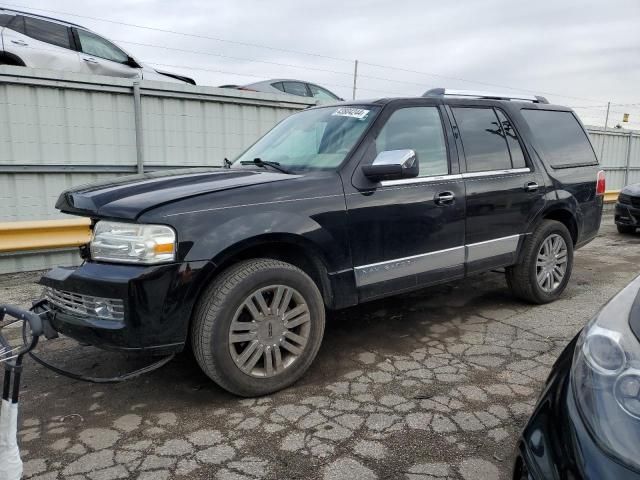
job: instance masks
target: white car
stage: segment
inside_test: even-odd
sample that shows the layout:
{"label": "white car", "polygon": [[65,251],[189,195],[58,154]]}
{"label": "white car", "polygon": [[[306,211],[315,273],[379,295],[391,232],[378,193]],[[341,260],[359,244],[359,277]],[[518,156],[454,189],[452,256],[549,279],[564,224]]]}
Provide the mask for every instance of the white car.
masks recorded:
{"label": "white car", "polygon": [[0,65],[13,65],[80,73],[112,76],[119,77],[196,84],[192,79],[171,73],[158,71],[138,61],[113,43],[79,25],[35,14],[0,8]]}

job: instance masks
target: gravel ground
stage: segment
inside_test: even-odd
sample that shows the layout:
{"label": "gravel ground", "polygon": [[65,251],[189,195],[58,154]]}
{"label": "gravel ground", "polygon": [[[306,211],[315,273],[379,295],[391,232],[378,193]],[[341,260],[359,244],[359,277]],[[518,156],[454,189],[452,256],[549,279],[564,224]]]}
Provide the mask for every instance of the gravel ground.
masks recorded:
{"label": "gravel ground", "polygon": [[[640,237],[618,235],[607,216],[599,237],[577,253],[572,281],[563,298],[547,306],[529,306],[511,298],[502,274],[491,273],[330,314],[322,349],[308,374],[294,387],[262,399],[236,399],[207,380],[187,353],[152,374],[118,385],[95,385],[72,381],[29,362],[25,371],[20,440],[27,478],[40,479],[219,479],[295,478],[318,479],[509,479],[514,444],[556,356],[598,308],[640,271]],[[4,301],[25,305],[38,294],[37,273],[0,276],[0,298]],[[52,358],[74,368],[89,358],[92,370],[114,366],[113,355],[76,346],[75,352],[64,349],[52,352]]]}

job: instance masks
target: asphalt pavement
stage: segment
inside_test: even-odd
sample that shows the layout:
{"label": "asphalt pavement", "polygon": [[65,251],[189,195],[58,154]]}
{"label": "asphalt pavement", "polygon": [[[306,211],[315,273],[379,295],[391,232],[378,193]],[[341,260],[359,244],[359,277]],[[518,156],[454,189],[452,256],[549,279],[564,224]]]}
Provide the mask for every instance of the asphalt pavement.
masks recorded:
{"label": "asphalt pavement", "polygon": [[[503,274],[493,271],[469,279],[329,314],[323,346],[311,369],[301,381],[289,389],[261,399],[240,399],[227,393],[205,378],[189,354],[182,354],[158,371],[115,386],[88,384],[64,378],[29,361],[25,369],[20,438],[26,478],[33,479],[227,479],[443,479],[488,480],[509,478],[514,445],[555,358],[598,308],[640,272],[640,236],[618,235],[608,215],[597,239],[577,252],[572,280],[562,299],[546,306],[531,306],[511,298]],[[133,359],[62,341],[43,343],[43,355],[65,367],[96,374],[125,369]],[[39,294],[38,273],[0,276],[0,301],[27,306]]]}

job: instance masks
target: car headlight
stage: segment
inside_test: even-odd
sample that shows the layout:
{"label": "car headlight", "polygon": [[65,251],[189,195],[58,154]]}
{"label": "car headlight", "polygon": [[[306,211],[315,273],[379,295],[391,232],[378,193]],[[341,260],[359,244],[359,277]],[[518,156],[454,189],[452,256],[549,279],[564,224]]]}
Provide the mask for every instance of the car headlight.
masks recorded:
{"label": "car headlight", "polygon": [[630,327],[630,316],[635,309],[634,304],[640,294],[640,278],[639,276],[608,303],[583,330],[576,345],[571,374],[574,395],[583,420],[595,438],[605,451],[621,460],[633,468],[640,469],[640,457],[637,452],[640,441],[640,342]]}
{"label": "car headlight", "polygon": [[174,230],[170,227],[162,225],[151,225],[105,221],[99,221],[94,226],[92,239],[90,245],[91,259],[109,262],[144,264],[155,264],[175,261],[176,237]]}

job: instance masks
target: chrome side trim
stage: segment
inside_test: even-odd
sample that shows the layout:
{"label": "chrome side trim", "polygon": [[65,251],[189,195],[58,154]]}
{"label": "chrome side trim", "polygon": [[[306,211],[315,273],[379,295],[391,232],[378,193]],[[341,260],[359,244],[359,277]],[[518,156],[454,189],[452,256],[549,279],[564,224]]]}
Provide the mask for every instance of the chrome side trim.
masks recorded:
{"label": "chrome side trim", "polygon": [[523,234],[518,234],[447,249],[356,267],[354,269],[357,287],[361,287],[395,279],[446,268],[516,252],[520,238]]}
{"label": "chrome side trim", "polygon": [[527,167],[525,168],[510,169],[476,172],[471,172],[459,174],[454,174],[437,176],[423,177],[395,180],[388,180],[380,182],[381,187],[414,184],[447,182],[462,179],[470,178],[491,177],[515,174],[529,173],[531,170]]}
{"label": "chrome side trim", "polygon": [[514,235],[466,245],[465,258],[466,263],[473,262],[478,260],[482,260],[510,253],[514,253],[517,249],[519,240],[521,236],[519,233],[518,235]]}
{"label": "chrome side trim", "polygon": [[525,168],[509,169],[489,171],[475,172],[471,172],[463,173],[462,176],[464,178],[470,178],[496,176],[508,175],[512,174],[529,173],[531,170],[527,167]]}
{"label": "chrome side trim", "polygon": [[436,176],[424,177],[419,177],[406,179],[392,180],[386,180],[379,183],[384,187],[391,186],[412,184],[429,183],[435,183],[444,182],[462,179],[462,175],[458,174],[453,174],[449,175]]}
{"label": "chrome side trim", "polygon": [[448,249],[407,257],[356,267],[354,269],[356,280],[356,286],[359,287],[413,275],[463,264],[465,256],[465,246],[460,246]]}

